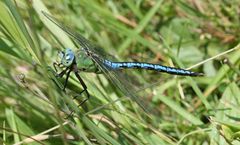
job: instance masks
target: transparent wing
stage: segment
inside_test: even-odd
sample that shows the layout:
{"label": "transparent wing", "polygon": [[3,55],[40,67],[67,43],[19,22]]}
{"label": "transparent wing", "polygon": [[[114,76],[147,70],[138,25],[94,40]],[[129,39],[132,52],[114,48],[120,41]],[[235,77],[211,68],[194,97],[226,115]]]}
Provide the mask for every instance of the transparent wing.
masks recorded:
{"label": "transparent wing", "polygon": [[85,51],[90,53],[94,55],[89,55],[91,58],[98,66],[104,73],[111,82],[118,88],[127,96],[129,97],[139,105],[144,111],[148,112],[147,108],[144,102],[134,94],[137,92],[133,85],[127,81],[123,73],[116,70],[109,70],[109,68],[105,65],[104,65],[103,61],[108,55],[101,49],[86,39],[81,35],[70,30],[71,29],[67,27],[59,22],[53,17],[44,12],[42,12],[47,18],[59,27],[69,35],[75,39],[83,48]]}
{"label": "transparent wing", "polygon": [[52,22],[62,29],[64,31],[73,38],[82,46],[85,51],[90,52],[96,54],[98,54],[100,56],[106,57],[107,53],[103,52],[105,51],[99,47],[93,43],[92,43],[81,35],[80,34],[73,31],[69,28],[58,21],[57,19],[43,11],[42,10],[43,15],[47,18]]}
{"label": "transparent wing", "polygon": [[146,102],[140,98],[135,95],[137,91],[137,87],[136,89],[130,82],[126,80],[126,77],[124,73],[117,70],[113,70],[108,68],[107,66],[102,63],[101,59],[100,59],[97,57],[92,56],[92,58],[96,63],[101,70],[102,70],[109,80],[113,82],[114,85],[118,88],[128,97],[129,97],[139,105],[145,112],[149,113],[148,107],[146,106]]}

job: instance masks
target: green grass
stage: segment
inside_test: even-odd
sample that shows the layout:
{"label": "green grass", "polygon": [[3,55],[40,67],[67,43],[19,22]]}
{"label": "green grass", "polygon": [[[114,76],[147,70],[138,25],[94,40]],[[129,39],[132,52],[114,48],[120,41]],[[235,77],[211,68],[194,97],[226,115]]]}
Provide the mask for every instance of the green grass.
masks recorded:
{"label": "green grass", "polygon": [[[76,1],[70,0],[48,1],[39,0],[25,1],[18,1],[2,0],[0,4],[0,37],[0,118],[1,122],[0,133],[0,143],[7,144],[21,143],[30,144],[155,144],[186,144],[190,145],[213,144],[239,144],[240,133],[239,119],[240,69],[239,28],[239,0],[225,1],[191,1],[175,0],[167,1],[161,0],[109,1],[92,1],[86,0]],[[194,65],[193,71],[205,73],[205,77],[182,77],[148,71],[123,70],[130,77],[129,82],[137,87],[137,96],[144,101],[152,111],[148,114],[141,109],[135,102],[130,100],[109,82],[103,74],[85,73],[80,73],[86,84],[92,97],[79,109],[77,103],[87,96],[83,95],[76,100],[71,99],[83,88],[72,74],[65,94],[61,89],[64,79],[54,77],[52,64],[57,58],[58,51],[67,48],[77,49],[74,41],[64,32],[44,17],[41,11],[47,12],[72,29],[103,48],[108,53],[123,61],[142,61],[184,68],[190,68]],[[71,111],[75,112],[73,117],[66,118]]]}

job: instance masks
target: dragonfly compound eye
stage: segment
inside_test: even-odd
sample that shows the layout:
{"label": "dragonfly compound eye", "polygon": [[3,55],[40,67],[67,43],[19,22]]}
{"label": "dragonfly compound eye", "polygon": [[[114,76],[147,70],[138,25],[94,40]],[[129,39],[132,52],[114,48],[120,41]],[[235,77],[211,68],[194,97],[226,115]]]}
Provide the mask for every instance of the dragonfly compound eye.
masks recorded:
{"label": "dragonfly compound eye", "polygon": [[68,53],[66,56],[66,60],[69,60],[67,61],[71,60],[71,57]]}
{"label": "dragonfly compound eye", "polygon": [[65,54],[63,58],[62,59],[62,64],[68,67],[69,66],[71,65],[74,59],[74,52],[70,49],[69,48],[65,50]]}

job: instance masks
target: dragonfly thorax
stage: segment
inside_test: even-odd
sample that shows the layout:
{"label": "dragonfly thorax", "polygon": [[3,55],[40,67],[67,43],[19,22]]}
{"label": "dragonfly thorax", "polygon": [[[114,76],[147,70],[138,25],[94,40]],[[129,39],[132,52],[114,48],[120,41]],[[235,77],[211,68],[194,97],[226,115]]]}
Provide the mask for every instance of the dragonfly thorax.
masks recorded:
{"label": "dragonfly thorax", "polygon": [[82,71],[89,72],[101,73],[100,72],[100,71],[95,63],[91,58],[88,52],[85,51],[84,48],[80,48],[82,49],[77,49],[79,50],[75,52],[75,61],[77,65],[77,68]]}
{"label": "dragonfly thorax", "polygon": [[62,51],[59,53],[59,57],[61,61],[61,64],[65,66],[66,67],[72,66],[70,65],[73,63],[75,56],[73,51],[69,48],[68,48],[66,49],[64,50],[66,51]]}

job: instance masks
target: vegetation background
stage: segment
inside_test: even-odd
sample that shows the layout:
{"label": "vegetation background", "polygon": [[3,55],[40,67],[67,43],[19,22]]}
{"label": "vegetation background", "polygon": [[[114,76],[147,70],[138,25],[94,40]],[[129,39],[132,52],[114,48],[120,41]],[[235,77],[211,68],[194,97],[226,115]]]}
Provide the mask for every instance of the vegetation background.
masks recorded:
{"label": "vegetation background", "polygon": [[[4,144],[124,144],[176,144],[193,145],[210,144],[214,145],[233,144],[239,144],[240,130],[239,118],[240,114],[240,80],[240,60],[239,39],[240,5],[239,0],[228,1],[224,0],[213,1],[207,0],[118,0],[82,0],[78,1],[72,0],[0,0],[0,36],[0,118],[1,122],[0,141]],[[127,98],[105,78],[103,74],[85,73],[80,73],[88,87],[91,97],[82,107],[78,108],[77,100],[72,99],[76,93],[82,89],[76,78],[71,76],[66,94],[59,88],[65,79],[55,78],[52,65],[57,58],[57,52],[66,48],[77,48],[73,40],[64,32],[44,17],[41,11],[47,12],[72,29],[103,48],[107,52],[124,61],[142,61],[184,68],[190,68],[194,71],[204,73],[205,77],[182,77],[148,71],[138,71],[126,70],[130,79],[137,83],[132,85],[139,86],[140,92],[136,95],[146,102],[153,111],[149,113],[144,112],[136,103]],[[67,116],[71,111],[75,112],[73,116]]]}

